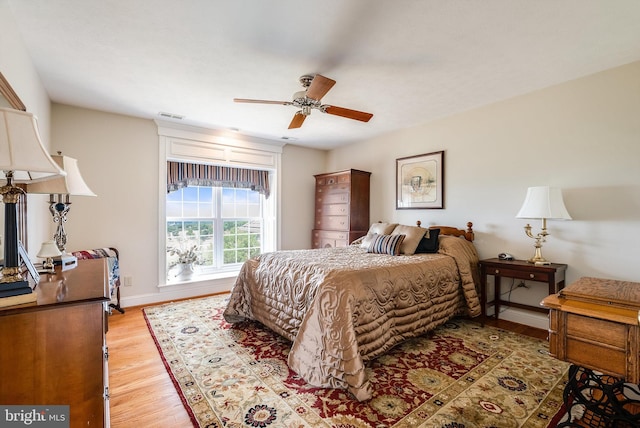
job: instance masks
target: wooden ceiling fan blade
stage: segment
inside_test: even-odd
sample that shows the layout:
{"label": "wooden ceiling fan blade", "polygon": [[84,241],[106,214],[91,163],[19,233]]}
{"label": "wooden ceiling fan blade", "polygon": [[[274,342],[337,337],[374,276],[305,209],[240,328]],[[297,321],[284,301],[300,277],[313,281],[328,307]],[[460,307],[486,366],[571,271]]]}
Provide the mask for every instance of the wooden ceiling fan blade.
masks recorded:
{"label": "wooden ceiling fan blade", "polygon": [[373,114],[359,111],[340,107],[332,106],[326,106],[323,112],[330,114],[339,116],[360,121],[367,122],[373,117]]}
{"label": "wooden ceiling fan blade", "polygon": [[300,111],[294,115],[294,116],[288,128],[289,129],[300,128],[305,120],[307,116]]}
{"label": "wooden ceiling fan blade", "polygon": [[335,85],[336,81],[318,74],[313,78],[313,79],[309,87],[306,92],[307,97],[315,100],[319,100]]}
{"label": "wooden ceiling fan blade", "polygon": [[234,98],[234,102],[243,103],[252,103],[269,104],[288,105],[292,105],[292,102],[288,101],[278,101],[268,100],[250,99],[238,98]]}

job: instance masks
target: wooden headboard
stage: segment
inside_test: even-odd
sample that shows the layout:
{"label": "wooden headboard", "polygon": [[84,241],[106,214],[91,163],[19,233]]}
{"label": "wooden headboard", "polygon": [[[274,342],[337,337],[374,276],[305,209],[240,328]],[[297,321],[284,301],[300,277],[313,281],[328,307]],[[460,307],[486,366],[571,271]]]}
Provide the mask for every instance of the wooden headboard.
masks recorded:
{"label": "wooden headboard", "polygon": [[[440,234],[445,235],[450,235],[460,237],[458,236],[463,236],[467,241],[473,242],[474,238],[474,233],[472,228],[473,224],[472,222],[467,222],[467,230],[460,229],[450,226],[439,226],[435,225],[428,228],[431,229],[440,229]],[[421,221],[416,221],[417,226],[421,226]]]}

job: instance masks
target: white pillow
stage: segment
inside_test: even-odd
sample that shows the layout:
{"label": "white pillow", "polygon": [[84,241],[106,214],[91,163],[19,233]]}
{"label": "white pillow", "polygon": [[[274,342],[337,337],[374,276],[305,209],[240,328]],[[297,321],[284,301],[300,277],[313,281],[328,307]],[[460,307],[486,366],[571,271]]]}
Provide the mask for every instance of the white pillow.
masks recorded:
{"label": "white pillow", "polygon": [[402,234],[406,235],[406,236],[401,245],[400,250],[401,253],[407,255],[413,255],[415,252],[421,240],[425,235],[428,229],[415,226],[397,225],[394,229],[391,235],[398,235]]}
{"label": "white pillow", "polygon": [[362,241],[360,245],[363,248],[368,249],[374,238],[374,234],[383,235],[390,235],[395,228],[399,224],[395,223],[388,223],[378,222],[371,225],[369,230],[367,234]]}

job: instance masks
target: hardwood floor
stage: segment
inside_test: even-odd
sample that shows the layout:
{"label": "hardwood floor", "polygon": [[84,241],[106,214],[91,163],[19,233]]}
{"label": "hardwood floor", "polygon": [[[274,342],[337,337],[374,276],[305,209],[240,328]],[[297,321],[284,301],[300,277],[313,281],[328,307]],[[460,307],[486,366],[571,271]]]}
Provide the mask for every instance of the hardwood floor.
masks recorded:
{"label": "hardwood floor", "polygon": [[498,320],[492,317],[485,317],[484,322],[485,325],[491,326],[511,331],[527,336],[537,338],[543,340],[548,340],[548,331],[545,329],[541,329],[500,319]]}
{"label": "hardwood floor", "polygon": [[[192,423],[166,370],[147,327],[141,307],[126,308],[125,314],[115,313],[109,317],[109,330],[107,334],[107,341],[109,348],[109,363],[111,423],[112,428],[161,428],[170,427],[174,428],[191,427]],[[547,339],[547,331],[493,318],[486,318],[485,324],[513,331],[525,335],[542,339]]]}
{"label": "hardwood floor", "polygon": [[177,428],[193,426],[189,416],[184,407],[166,370],[147,327],[141,307],[125,308],[125,314],[114,312],[109,318],[109,329],[107,335],[107,342],[109,349],[109,367],[111,428],[156,428],[173,427]]}

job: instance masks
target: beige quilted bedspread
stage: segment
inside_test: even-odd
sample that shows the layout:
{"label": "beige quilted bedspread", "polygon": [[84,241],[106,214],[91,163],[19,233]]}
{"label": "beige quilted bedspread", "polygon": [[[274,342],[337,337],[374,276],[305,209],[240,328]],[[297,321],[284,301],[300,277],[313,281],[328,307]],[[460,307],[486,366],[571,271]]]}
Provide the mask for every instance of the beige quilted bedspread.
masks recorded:
{"label": "beige quilted bedspread", "polygon": [[225,319],[232,323],[255,320],[292,341],[288,365],[310,384],[321,387],[346,388],[360,401],[371,398],[371,386],[365,374],[365,363],[408,338],[424,334],[459,314],[480,315],[480,307],[476,286],[479,282],[478,257],[473,245],[461,238],[441,236],[439,253],[407,256],[392,256],[368,253],[357,246],[311,250],[283,251],[263,254],[246,262],[240,272],[224,314]]}

